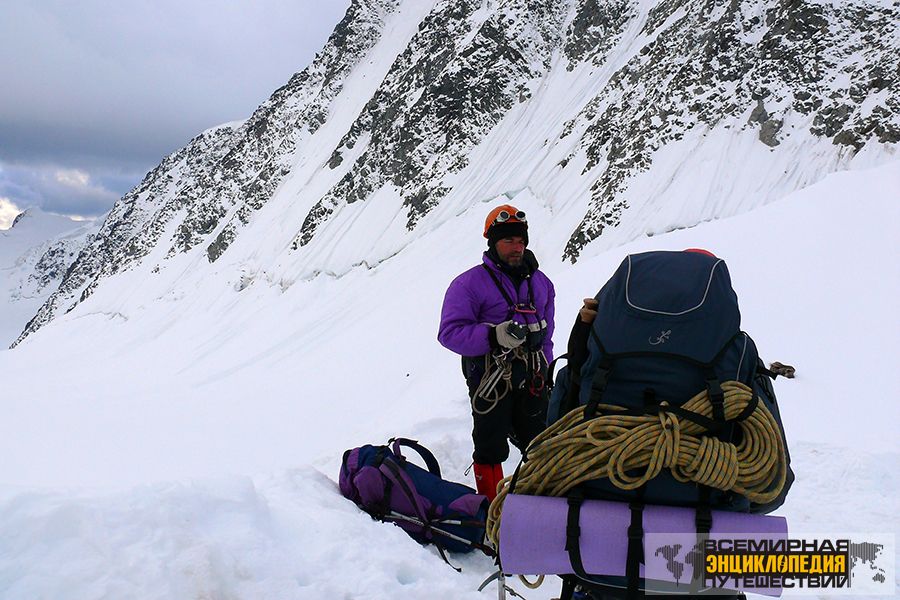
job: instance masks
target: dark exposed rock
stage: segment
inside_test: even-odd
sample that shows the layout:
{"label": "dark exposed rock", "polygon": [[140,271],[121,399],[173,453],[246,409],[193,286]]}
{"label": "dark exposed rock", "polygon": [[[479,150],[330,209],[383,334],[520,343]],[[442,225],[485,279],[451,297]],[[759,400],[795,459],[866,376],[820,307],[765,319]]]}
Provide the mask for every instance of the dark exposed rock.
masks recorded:
{"label": "dark exposed rock", "polygon": [[765,108],[762,98],[758,98],[756,106],[751,113],[748,119],[748,123],[762,123],[768,120],[768,113]]}
{"label": "dark exposed rock", "polygon": [[566,37],[564,51],[569,61],[568,70],[572,70],[577,64],[590,60],[596,65],[602,65],[610,49],[616,44],[625,24],[635,15],[635,6],[627,0],[613,0],[609,1],[593,0],[581,0],[578,4],[575,16],[570,25]]}
{"label": "dark exposed rock", "polygon": [[759,140],[768,146],[774,147],[780,144],[777,135],[780,131],[783,125],[783,121],[778,119],[768,119],[761,123],[759,135]]}

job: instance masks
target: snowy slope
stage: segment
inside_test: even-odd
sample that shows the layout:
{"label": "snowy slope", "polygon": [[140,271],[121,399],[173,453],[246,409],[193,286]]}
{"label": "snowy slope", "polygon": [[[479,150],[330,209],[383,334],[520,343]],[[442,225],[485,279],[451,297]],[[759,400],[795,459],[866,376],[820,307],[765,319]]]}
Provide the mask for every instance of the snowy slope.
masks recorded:
{"label": "snowy slope", "polygon": [[0,346],[8,347],[20,334],[28,322],[59,284],[68,268],[99,227],[95,221],[77,222],[66,217],[46,213],[37,208],[31,208],[17,216],[12,227],[7,230],[0,230]]}
{"label": "snowy slope", "polygon": [[[150,298],[144,275],[126,271],[97,289],[92,299],[0,358],[0,595],[5,599],[64,598],[447,598],[484,597],[473,590],[491,570],[489,561],[475,556],[460,557],[461,576],[444,565],[432,549],[418,547],[397,529],[375,523],[338,495],[335,482],[341,453],[349,447],[399,434],[415,436],[435,451],[449,477],[464,481],[470,453],[468,406],[456,359],[434,341],[441,299],[451,276],[478,260],[484,206],[476,206],[412,242],[389,262],[352,268],[339,277],[324,273],[287,284],[263,264],[247,265],[239,278],[216,263],[201,294],[167,272],[168,294]],[[594,294],[627,252],[707,246],[727,260],[741,301],[744,328],[754,336],[765,358],[795,364],[799,378],[776,384],[798,479],[782,513],[804,531],[896,531],[900,441],[895,432],[900,384],[889,376],[897,362],[898,322],[891,318],[900,285],[897,237],[892,228],[900,218],[900,164],[894,162],[874,169],[838,173],[767,206],[742,215],[639,240],[568,266],[548,252],[558,240],[543,236],[551,216],[540,200],[523,191],[515,199],[529,213],[534,249],[557,286],[559,348],[583,296]],[[558,592],[555,583],[524,596],[547,599]]]}

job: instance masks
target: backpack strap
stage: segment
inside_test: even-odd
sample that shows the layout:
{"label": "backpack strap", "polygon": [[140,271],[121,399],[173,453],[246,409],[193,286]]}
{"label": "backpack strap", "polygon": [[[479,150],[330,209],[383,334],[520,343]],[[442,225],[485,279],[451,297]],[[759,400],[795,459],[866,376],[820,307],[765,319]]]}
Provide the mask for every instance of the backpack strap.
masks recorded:
{"label": "backpack strap", "polygon": [[568,505],[565,549],[569,556],[570,563],[576,575],[584,579],[590,579],[590,575],[585,570],[582,559],[580,549],[580,510],[585,498],[582,490],[576,487],[570,491],[567,497],[568,501]]}
{"label": "backpack strap", "polygon": [[[526,279],[528,291],[528,296],[530,305],[536,309],[534,293],[532,282],[532,278],[530,274]],[[539,317],[538,321],[539,323],[541,319]]]}
{"label": "backpack strap", "polygon": [[[384,490],[380,502],[372,507],[375,514],[376,518],[383,519],[390,511],[390,502],[392,490],[394,485],[392,480],[388,478],[384,478]],[[379,469],[383,463],[386,455],[389,450],[386,446],[379,446],[374,457],[372,466]]]}
{"label": "backpack strap", "polygon": [[[717,430],[708,429],[713,436],[722,441],[728,441],[731,436],[732,427],[725,427],[727,423],[724,406],[724,394],[719,380],[711,364],[706,369],[705,376],[708,396],[712,409],[713,419],[718,426]],[[702,549],[703,545],[708,538],[712,527],[713,521],[710,502],[713,489],[705,485],[698,485],[698,500],[695,510],[695,524],[697,547]],[[691,585],[692,594],[698,592],[702,581],[701,571],[695,564]],[[755,411],[757,400],[754,393],[754,401],[748,404],[748,408],[752,405]],[[716,360],[725,351],[724,347],[717,355]],[[739,417],[748,411],[744,410]]]}
{"label": "backpack strap", "polygon": [[[627,592],[627,600],[633,600],[642,597],[640,591],[640,564],[644,562],[643,541],[643,507],[643,486],[638,489],[636,499],[629,504],[631,511],[631,521],[627,531],[628,539],[626,566]],[[576,576],[584,580],[590,581],[592,576],[586,572],[580,550],[581,529],[580,524],[580,511],[585,499],[584,491],[577,487],[571,490],[567,496],[568,502],[565,549],[569,556],[570,564]],[[560,598],[566,597],[565,591]]]}
{"label": "backpack strap", "polygon": [[596,416],[598,406],[601,402],[613,367],[613,361],[608,355],[604,354],[595,370],[592,378],[591,391],[590,397],[584,411],[584,421],[592,419]]}
{"label": "backpack strap", "polygon": [[401,451],[401,447],[407,447],[417,452],[423,459],[430,473],[441,479],[441,473],[439,464],[433,454],[427,449],[418,443],[418,441],[405,438],[392,438],[387,442],[392,445],[393,452],[397,457],[406,460]]}
{"label": "backpack strap", "polygon": [[425,509],[414,490],[414,486],[406,474],[396,462],[389,457],[386,456],[379,469],[389,481],[398,486],[407,498],[416,514],[425,524],[426,531],[430,531],[429,518]]}
{"label": "backpack strap", "polygon": [[[698,485],[698,500],[695,512],[696,548],[702,551],[704,543],[708,538],[712,527],[713,521],[710,503],[712,488],[704,485]],[[690,588],[692,594],[697,594],[700,590],[704,575],[703,576],[704,565],[699,561],[695,561],[693,568]]]}
{"label": "backpack strap", "polygon": [[[592,326],[590,330],[590,335],[596,343],[601,354],[601,358],[593,373],[590,396],[584,410],[584,421],[590,420],[596,416],[597,409],[602,400],[603,395],[605,391],[613,365],[613,358],[606,351],[598,335]],[[568,412],[578,405],[579,398],[574,397],[566,399],[570,405],[566,407]]]}
{"label": "backpack strap", "polygon": [[643,539],[644,535],[643,524],[643,512],[645,505],[643,499],[645,486],[640,486],[637,491],[637,497],[629,505],[631,516],[630,524],[627,531],[628,541],[626,560],[627,599],[632,600],[642,597],[640,593],[640,564],[644,562]]}
{"label": "backpack strap", "polygon": [[713,419],[718,422],[725,422],[724,393],[721,387],[718,377],[711,366],[707,368],[706,376],[706,383],[709,400],[712,408]]}

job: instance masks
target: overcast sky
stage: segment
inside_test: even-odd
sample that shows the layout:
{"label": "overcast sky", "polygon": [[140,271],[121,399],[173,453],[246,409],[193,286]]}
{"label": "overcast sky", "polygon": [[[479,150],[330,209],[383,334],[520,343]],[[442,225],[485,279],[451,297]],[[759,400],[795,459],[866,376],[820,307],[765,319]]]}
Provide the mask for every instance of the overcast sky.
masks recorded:
{"label": "overcast sky", "polygon": [[342,17],[351,0],[109,0],[0,0],[0,228],[5,228],[18,211],[35,205],[49,212],[90,217],[104,213],[166,155],[179,148],[198,133],[214,125],[245,118],[274,91],[311,61]]}

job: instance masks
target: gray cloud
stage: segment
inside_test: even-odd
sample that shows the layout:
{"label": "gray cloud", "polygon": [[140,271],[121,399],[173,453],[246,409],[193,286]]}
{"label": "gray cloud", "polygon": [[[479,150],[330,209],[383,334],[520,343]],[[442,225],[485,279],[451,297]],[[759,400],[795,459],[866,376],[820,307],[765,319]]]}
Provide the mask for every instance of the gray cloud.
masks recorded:
{"label": "gray cloud", "polygon": [[37,206],[45,210],[61,214],[81,216],[95,216],[106,212],[121,195],[117,189],[111,189],[102,181],[97,181],[89,171],[48,166],[40,167],[29,165],[24,167],[6,166],[0,168],[0,197],[7,199],[22,209],[32,206]]}
{"label": "gray cloud", "polygon": [[[0,194],[21,207],[36,205],[53,212],[91,216],[107,211],[113,202],[169,153],[184,145],[197,133],[216,124],[245,118],[272,92],[309,63],[342,16],[350,0],[265,0],[238,2],[161,0],[120,2],[47,0],[37,3],[26,0],[5,0],[0,6]],[[58,173],[76,171],[88,175],[87,184],[77,191]]]}

